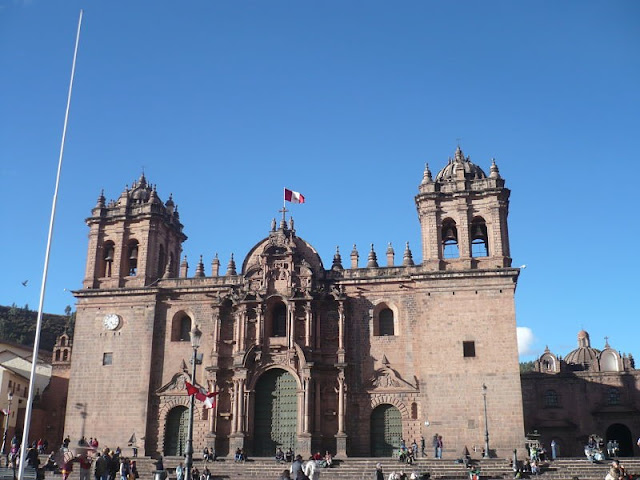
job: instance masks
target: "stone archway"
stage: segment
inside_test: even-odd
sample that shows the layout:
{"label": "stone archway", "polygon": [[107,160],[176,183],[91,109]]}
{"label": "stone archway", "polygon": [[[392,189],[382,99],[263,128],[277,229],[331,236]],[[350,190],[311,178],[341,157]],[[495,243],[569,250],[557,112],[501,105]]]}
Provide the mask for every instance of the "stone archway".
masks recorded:
{"label": "stone archway", "polygon": [[253,456],[273,456],[276,448],[280,447],[284,450],[296,448],[297,428],[298,398],[297,394],[298,384],[292,374],[282,369],[269,369],[258,380],[255,387],[254,429]]}
{"label": "stone archway", "polygon": [[616,440],[619,445],[619,456],[624,457],[633,456],[633,440],[630,429],[623,424],[618,423],[610,425],[606,432],[606,437],[605,442],[612,440]]}
{"label": "stone archway", "polygon": [[176,406],[169,411],[166,418],[164,442],[164,456],[182,456],[185,454],[189,416],[189,409],[184,406]]}
{"label": "stone archway", "polygon": [[402,435],[402,418],[400,410],[391,404],[381,404],[374,409],[371,415],[371,455],[375,457],[391,457],[400,446]]}

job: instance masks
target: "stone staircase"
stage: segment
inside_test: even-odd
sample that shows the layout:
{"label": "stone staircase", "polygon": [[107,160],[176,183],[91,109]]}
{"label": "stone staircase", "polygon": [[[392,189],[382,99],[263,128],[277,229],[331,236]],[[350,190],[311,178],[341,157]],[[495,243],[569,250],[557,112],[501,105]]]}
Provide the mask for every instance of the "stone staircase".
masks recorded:
{"label": "stone staircase", "polygon": [[[449,459],[439,460],[429,458],[417,460],[413,466],[404,465],[391,458],[349,458],[344,460],[336,459],[333,467],[329,469],[320,469],[320,479],[369,480],[373,478],[376,463],[381,462],[386,479],[393,470],[397,472],[403,469],[408,474],[413,471],[420,474],[429,473],[431,479],[444,480],[465,480],[469,478],[468,471],[464,466]],[[272,458],[251,458],[245,463],[236,463],[231,459],[224,459],[206,464],[215,479],[252,479],[259,478],[263,480],[278,479],[281,472],[290,465],[277,464]],[[570,480],[576,477],[580,480],[603,480],[609,468],[609,461],[598,464],[593,464],[584,458],[561,458],[543,469],[540,480]],[[484,459],[473,462],[473,467],[479,468],[481,479],[513,479],[513,472],[507,459]],[[137,457],[137,465],[141,480],[152,480],[155,469],[154,460],[148,457]],[[184,459],[180,457],[164,457],[164,466],[168,473],[168,480],[175,480],[175,467]],[[628,473],[640,476],[640,458],[625,458],[621,460]],[[202,471],[205,465],[201,458],[195,458],[194,467]],[[61,476],[46,472],[47,480],[60,480]],[[79,480],[79,475],[77,465],[69,480]]]}

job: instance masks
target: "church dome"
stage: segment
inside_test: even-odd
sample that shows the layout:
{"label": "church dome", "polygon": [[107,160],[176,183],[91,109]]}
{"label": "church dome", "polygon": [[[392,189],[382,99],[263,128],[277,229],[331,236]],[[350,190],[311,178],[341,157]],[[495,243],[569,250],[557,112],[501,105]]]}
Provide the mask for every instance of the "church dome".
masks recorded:
{"label": "church dome", "polygon": [[567,364],[581,367],[586,370],[590,367],[592,363],[596,362],[600,351],[590,346],[589,334],[585,330],[581,330],[578,334],[578,348],[570,352],[564,359]]}
{"label": "church dome", "polygon": [[469,157],[465,157],[459,146],[458,146],[455,153],[454,159],[450,158],[448,163],[437,175],[435,181],[438,182],[444,182],[456,180],[457,172],[461,170],[464,172],[464,177],[469,180],[483,179],[487,177],[485,173],[481,168],[470,161]]}

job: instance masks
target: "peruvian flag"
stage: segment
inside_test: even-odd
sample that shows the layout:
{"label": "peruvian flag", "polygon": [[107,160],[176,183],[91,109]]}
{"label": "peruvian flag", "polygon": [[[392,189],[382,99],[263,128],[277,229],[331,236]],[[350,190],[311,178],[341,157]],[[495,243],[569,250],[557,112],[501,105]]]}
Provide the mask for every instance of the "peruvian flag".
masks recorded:
{"label": "peruvian flag", "polygon": [[195,398],[205,404],[205,408],[213,408],[215,405],[215,396],[218,395],[218,392],[208,392],[203,388],[199,388],[195,386],[188,382],[185,382],[188,395],[195,395]]}
{"label": "peruvian flag", "polygon": [[284,197],[285,201],[290,201],[288,202],[300,204],[305,203],[305,199],[303,195],[301,193],[284,188]]}

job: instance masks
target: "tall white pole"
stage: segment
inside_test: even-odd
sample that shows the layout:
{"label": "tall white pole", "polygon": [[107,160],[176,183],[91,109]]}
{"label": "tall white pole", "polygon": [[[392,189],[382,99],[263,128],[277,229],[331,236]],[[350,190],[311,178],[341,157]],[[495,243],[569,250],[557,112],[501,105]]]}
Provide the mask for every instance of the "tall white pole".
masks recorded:
{"label": "tall white pole", "polygon": [[24,476],[25,458],[29,440],[29,433],[31,420],[37,364],[43,313],[43,307],[45,294],[50,252],[56,209],[57,198],[62,164],[65,142],[75,70],[83,14],[83,10],[80,10],[70,81],[61,144],[53,199],[45,257],[42,280],[39,303],[36,330],[32,360],[28,400],[26,409],[22,439],[22,447],[20,450],[20,457],[18,479],[23,480]]}

